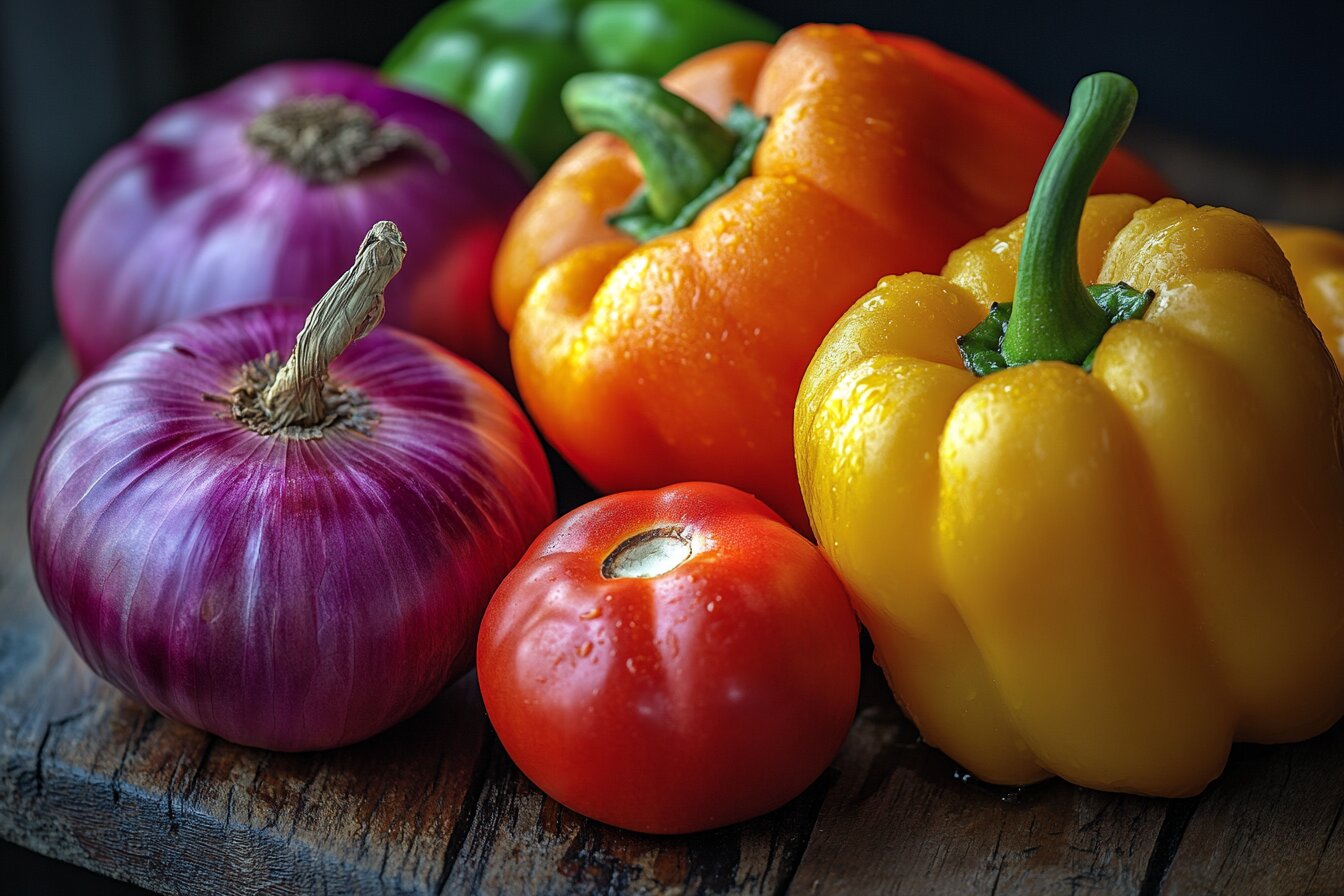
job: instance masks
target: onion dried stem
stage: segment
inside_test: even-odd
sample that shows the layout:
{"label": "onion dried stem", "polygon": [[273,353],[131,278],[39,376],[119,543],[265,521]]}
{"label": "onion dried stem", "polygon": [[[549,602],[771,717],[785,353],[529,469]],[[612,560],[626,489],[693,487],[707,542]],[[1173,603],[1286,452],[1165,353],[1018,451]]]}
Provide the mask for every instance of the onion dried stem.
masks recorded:
{"label": "onion dried stem", "polygon": [[328,415],[324,395],[330,363],[352,343],[372,330],[384,316],[384,289],[401,268],[406,252],[406,246],[396,225],[389,221],[380,221],[368,232],[359,248],[353,266],[339,278],[314,306],[297,337],[294,350],[260,398],[273,430],[291,426],[315,426]]}

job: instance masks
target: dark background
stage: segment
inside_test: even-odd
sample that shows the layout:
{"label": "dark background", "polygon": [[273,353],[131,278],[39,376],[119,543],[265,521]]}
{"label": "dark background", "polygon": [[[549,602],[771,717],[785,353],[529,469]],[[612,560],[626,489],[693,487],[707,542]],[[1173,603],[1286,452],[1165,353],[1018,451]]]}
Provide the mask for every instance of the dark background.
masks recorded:
{"label": "dark background", "polygon": [[[787,26],[810,20],[856,21],[873,27],[921,34],[1001,70],[1056,109],[1063,109],[1076,78],[1104,67],[1125,72],[1139,84],[1142,96],[1131,143],[1154,159],[1189,200],[1232,205],[1250,213],[1344,227],[1344,117],[1339,97],[1344,86],[1344,57],[1337,45],[1344,28],[1344,2],[1255,2],[1251,0],[1192,0],[1180,3],[1140,0],[1103,4],[1025,0],[1012,3],[747,0],[749,5]],[[210,89],[259,64],[283,58],[335,57],[376,64],[434,0],[349,4],[312,0],[0,0],[0,186],[0,262],[5,286],[0,304],[0,392],[6,389],[26,356],[55,328],[50,291],[51,248],[61,208],[82,172],[104,151],[129,135],[152,113],[167,103]],[[1254,183],[1268,164],[1278,176],[1272,182]]]}
{"label": "dark background", "polygon": [[[787,26],[811,20],[854,21],[876,28],[921,34],[998,69],[1060,111],[1078,77],[1101,68],[1122,71],[1138,83],[1142,96],[1129,144],[1153,160],[1189,200],[1229,205],[1259,216],[1344,227],[1344,55],[1338,48],[1344,29],[1344,1],[1259,3],[1252,0],[1131,1],[1105,4],[1019,0],[1013,3],[748,0],[747,4]],[[256,65],[284,58],[341,58],[375,64],[435,2],[427,0],[354,4],[298,0],[0,0],[0,272],[0,393],[5,391],[30,351],[55,330],[50,283],[51,250],[60,210],[81,174],[95,159],[167,103],[211,89]],[[0,890],[88,892],[96,878],[0,843]]]}

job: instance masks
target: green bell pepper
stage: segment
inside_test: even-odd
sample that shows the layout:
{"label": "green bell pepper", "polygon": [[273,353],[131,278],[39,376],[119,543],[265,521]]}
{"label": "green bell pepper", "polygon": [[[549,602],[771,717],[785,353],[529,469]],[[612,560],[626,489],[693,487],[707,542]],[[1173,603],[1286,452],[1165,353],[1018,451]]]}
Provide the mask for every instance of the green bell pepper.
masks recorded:
{"label": "green bell pepper", "polygon": [[453,0],[434,9],[396,46],[383,65],[383,74],[396,84],[426,94],[460,109],[540,174],[578,137],[562,109],[559,90],[572,75],[591,70],[621,71],[657,78],[685,59],[716,46],[739,40],[775,41],[781,30],[764,18],[722,0]]}

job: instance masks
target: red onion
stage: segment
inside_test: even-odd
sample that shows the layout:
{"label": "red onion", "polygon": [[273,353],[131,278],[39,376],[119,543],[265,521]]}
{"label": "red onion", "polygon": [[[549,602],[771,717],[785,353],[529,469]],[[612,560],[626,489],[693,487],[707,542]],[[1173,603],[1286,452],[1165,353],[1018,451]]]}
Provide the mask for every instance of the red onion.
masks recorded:
{"label": "red onion", "polygon": [[133,138],[110,151],[83,177],[62,217],[55,256],[55,293],[62,328],[83,373],[89,372],[123,346],[163,323],[241,305],[280,300],[307,306],[348,266],[348,252],[376,220],[393,218],[418,250],[390,291],[389,322],[435,340],[502,377],[509,376],[506,341],[494,318],[489,299],[490,267],[508,218],[527,190],[527,182],[499,148],[469,118],[430,99],[381,83],[373,70],[339,62],[278,63],[256,70],[213,92],[169,107],[152,118]]}
{"label": "red onion", "polygon": [[[166,326],[137,341],[76,387],[67,400],[40,457],[30,496],[30,538],[37,581],[48,604],[83,658],[103,677],[167,715],[240,743],[282,750],[320,749],[363,739],[415,711],[472,663],[476,634],[488,597],[554,513],[554,495],[540,444],[514,400],[485,374],[419,337],[385,327],[350,345],[382,315],[381,291],[406,252],[395,227],[382,222],[368,235],[355,264],[305,318],[301,309],[277,305],[239,309]],[[276,354],[302,327],[292,357],[280,368]]]}

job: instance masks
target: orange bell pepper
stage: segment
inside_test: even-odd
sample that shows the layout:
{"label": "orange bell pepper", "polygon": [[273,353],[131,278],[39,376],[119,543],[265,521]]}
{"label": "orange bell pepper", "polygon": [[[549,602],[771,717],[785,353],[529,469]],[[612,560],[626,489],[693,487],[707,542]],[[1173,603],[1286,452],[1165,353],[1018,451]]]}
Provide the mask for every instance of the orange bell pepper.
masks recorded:
{"label": "orange bell pepper", "polygon": [[[603,491],[649,488],[685,480],[721,481],[754,493],[802,530],[808,526],[794,467],[791,432],[792,406],[805,367],[830,327],[855,299],[890,271],[938,271],[949,250],[1024,210],[1060,120],[996,73],[918,38],[872,33],[857,26],[806,25],[787,33],[775,47],[744,42],[690,59],[658,84],[618,75],[584,75],[568,86],[566,101],[580,124],[621,134],[590,134],[561,159],[516,212],[497,258],[493,282],[497,316],[511,335],[512,358],[521,395],[541,430],[586,479]],[[1158,197],[1167,191],[1159,175],[1120,151],[1108,161],[1094,188]],[[748,136],[750,125],[717,125],[737,100],[769,123]],[[621,209],[651,226],[637,236],[609,222]]]}

